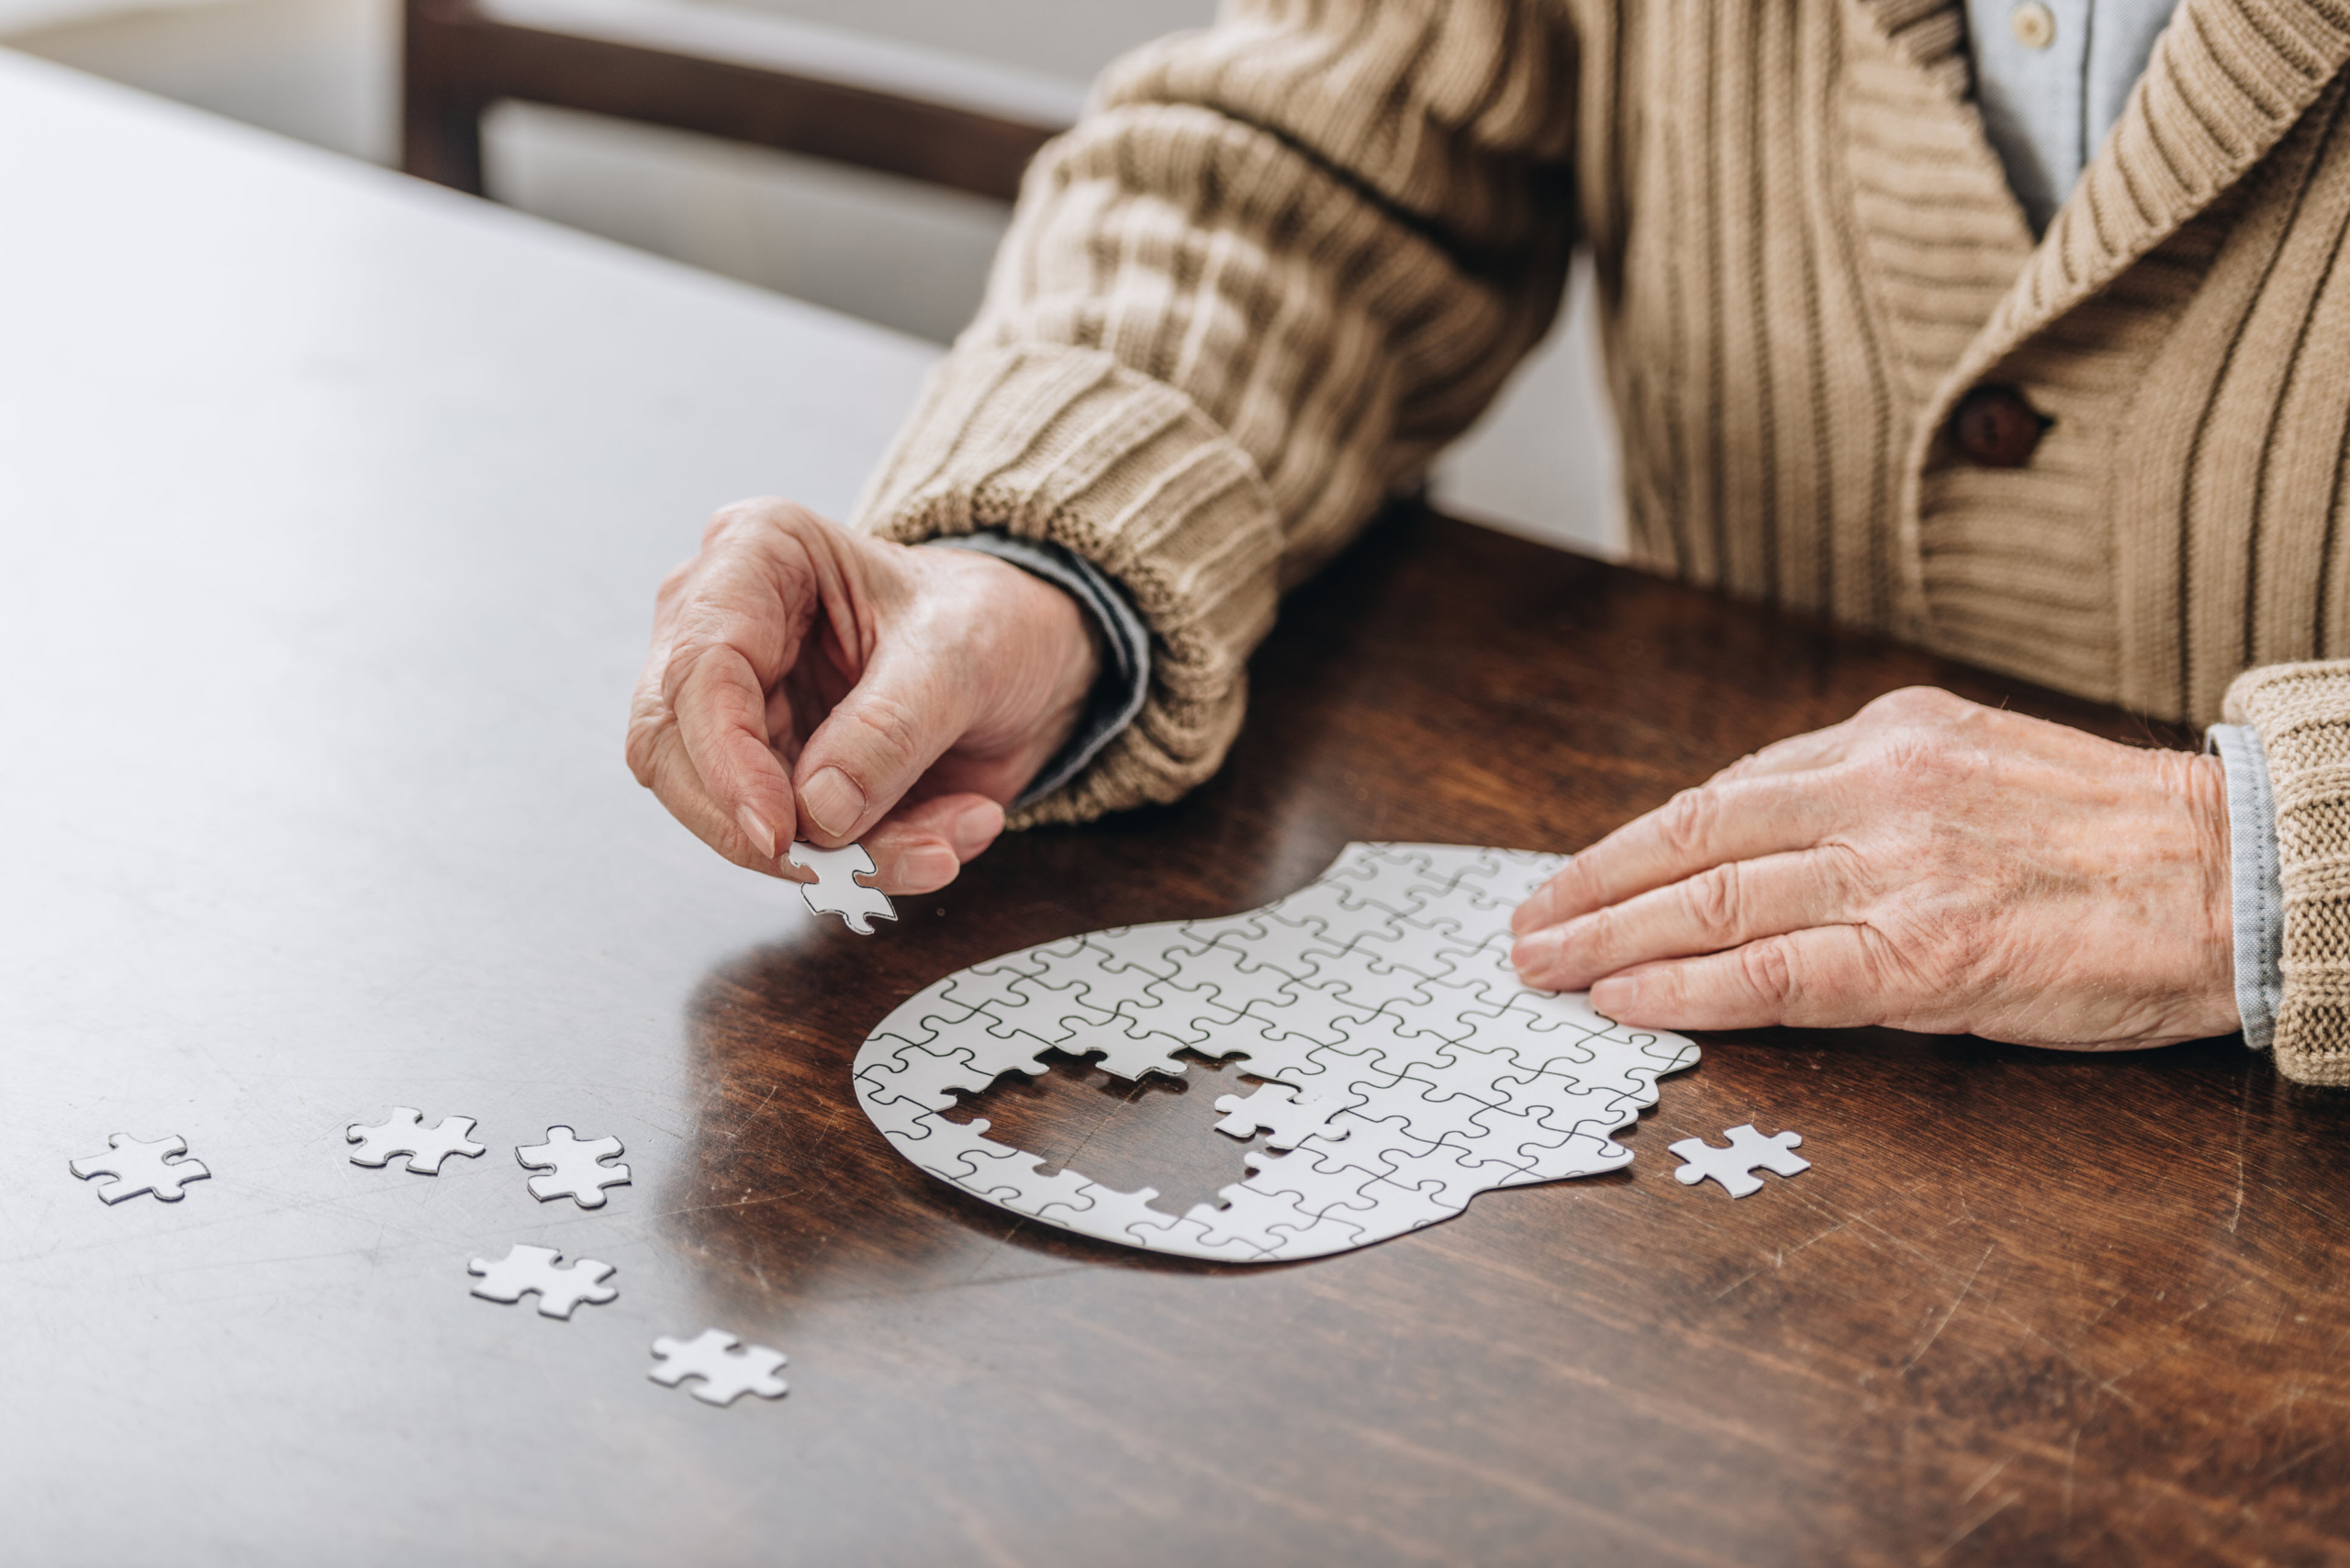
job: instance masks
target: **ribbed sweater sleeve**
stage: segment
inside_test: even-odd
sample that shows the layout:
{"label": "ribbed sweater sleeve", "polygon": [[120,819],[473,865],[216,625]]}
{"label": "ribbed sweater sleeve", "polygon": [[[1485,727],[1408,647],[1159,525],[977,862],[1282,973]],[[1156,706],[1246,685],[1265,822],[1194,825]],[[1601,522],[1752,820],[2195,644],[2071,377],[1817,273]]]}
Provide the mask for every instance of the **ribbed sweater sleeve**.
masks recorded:
{"label": "ribbed sweater sleeve", "polygon": [[1214,28],[1155,44],[1113,66],[1080,127],[1047,148],[1031,170],[980,314],[940,368],[858,506],[862,526],[905,542],[991,527],[1072,550],[1117,580],[1150,625],[1151,697],[1137,720],[1070,784],[1021,812],[1018,821],[1073,820],[1180,794],[1214,771],[1240,723],[1246,658],[1270,626],[1279,593],[1331,554],[1482,409],[1556,312],[1573,223],[1567,157],[1574,113],[1574,52],[1558,6],[1523,0],[1236,0]]}
{"label": "ribbed sweater sleeve", "polygon": [[2266,752],[2274,800],[2279,879],[2283,892],[2282,1000],[2276,1014],[2273,1049],[2277,1067],[2285,1076],[2307,1083],[2350,1086],[2350,659],[2269,666],[2246,672],[2233,682],[2225,698],[2228,720],[2254,726]]}

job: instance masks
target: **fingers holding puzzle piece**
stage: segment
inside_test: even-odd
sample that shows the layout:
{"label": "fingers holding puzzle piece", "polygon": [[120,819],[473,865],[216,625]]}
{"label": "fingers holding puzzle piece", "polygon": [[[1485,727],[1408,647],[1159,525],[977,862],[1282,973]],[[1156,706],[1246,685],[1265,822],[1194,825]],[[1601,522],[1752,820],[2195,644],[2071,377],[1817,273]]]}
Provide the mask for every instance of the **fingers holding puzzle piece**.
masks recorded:
{"label": "fingers holding puzzle piece", "polygon": [[851,930],[860,935],[872,935],[871,918],[897,920],[890,900],[875,887],[857,879],[877,875],[875,862],[861,845],[852,844],[829,851],[800,841],[792,843],[787,855],[791,865],[817,875],[815,883],[800,884],[801,894],[810,911],[816,914],[839,914]]}

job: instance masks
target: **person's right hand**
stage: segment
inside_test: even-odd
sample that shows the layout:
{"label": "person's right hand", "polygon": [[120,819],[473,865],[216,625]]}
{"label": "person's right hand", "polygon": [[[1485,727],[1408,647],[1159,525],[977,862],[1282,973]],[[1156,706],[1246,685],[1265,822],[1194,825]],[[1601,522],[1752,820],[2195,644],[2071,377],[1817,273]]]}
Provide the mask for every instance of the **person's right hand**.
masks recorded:
{"label": "person's right hand", "polygon": [[782,859],[795,836],[827,848],[860,840],[874,858],[883,891],[917,894],[943,886],[1001,833],[1005,808],[1074,733],[1101,666],[1091,618],[1062,589],[1009,563],[973,551],[912,548],[847,530],[789,502],[763,498],[722,508],[706,529],[700,552],[670,573],[658,592],[652,647],[632,702],[626,751],[632,772],[694,834],[735,863],[795,880],[812,879]]}

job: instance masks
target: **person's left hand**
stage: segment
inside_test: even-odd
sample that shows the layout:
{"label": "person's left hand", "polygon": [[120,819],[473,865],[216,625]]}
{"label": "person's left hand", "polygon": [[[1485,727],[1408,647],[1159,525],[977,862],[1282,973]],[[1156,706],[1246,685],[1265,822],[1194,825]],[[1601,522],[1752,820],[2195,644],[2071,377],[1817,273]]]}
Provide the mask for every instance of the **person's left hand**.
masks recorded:
{"label": "person's left hand", "polygon": [[1692,1029],[1876,1025],[2074,1049],[2133,1048],[2231,1033],[2239,1026],[2233,985],[2230,853],[2223,774],[2216,757],[2120,745],[2065,727],[1980,706],[1932,689],[1910,689],[1877,700],[1847,722],[1770,745],[1578,854],[1516,913],[1514,960],[1527,985],[1551,991],[1590,990],[1594,1009],[1628,1025]]}

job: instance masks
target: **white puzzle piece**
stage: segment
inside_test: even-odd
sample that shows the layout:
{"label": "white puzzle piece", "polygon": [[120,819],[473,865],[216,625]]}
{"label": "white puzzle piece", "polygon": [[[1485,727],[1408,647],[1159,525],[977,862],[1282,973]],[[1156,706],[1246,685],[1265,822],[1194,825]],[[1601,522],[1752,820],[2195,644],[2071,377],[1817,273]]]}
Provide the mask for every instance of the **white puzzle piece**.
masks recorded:
{"label": "white puzzle piece", "polygon": [[877,889],[856,879],[859,875],[875,876],[876,865],[861,845],[852,844],[829,851],[800,841],[790,844],[787,856],[791,865],[816,873],[817,882],[799,885],[807,906],[814,914],[838,913],[852,931],[863,935],[874,934],[869,918],[897,920],[890,900]]}
{"label": "white puzzle piece", "polygon": [[1330,1142],[1346,1137],[1348,1128],[1332,1122],[1337,1114],[1361,1101],[1358,1095],[1346,1098],[1310,1096],[1282,1085],[1266,1082],[1246,1097],[1226,1094],[1216,1099],[1215,1108],[1229,1114],[1215,1125],[1216,1130],[1244,1139],[1261,1130],[1268,1134],[1267,1148],[1277,1150],[1293,1149],[1307,1138],[1318,1136]]}
{"label": "white puzzle piece", "polygon": [[1686,1185],[1696,1185],[1710,1176],[1735,1199],[1761,1191],[1763,1183],[1751,1172],[1757,1169],[1768,1170],[1783,1177],[1791,1177],[1811,1168],[1808,1160],[1791,1152],[1804,1141],[1798,1134],[1788,1130],[1765,1138],[1752,1124],[1727,1129],[1728,1148],[1717,1148],[1699,1138],[1682,1139],[1668,1146],[1668,1150],[1685,1162],[1675,1170],[1676,1180]]}
{"label": "white puzzle piece", "polygon": [[185,1139],[175,1135],[156,1140],[141,1140],[118,1132],[108,1137],[109,1154],[73,1159],[68,1166],[73,1175],[85,1181],[101,1176],[116,1178],[95,1188],[98,1197],[110,1205],[150,1192],[161,1202],[178,1202],[184,1195],[184,1183],[208,1178],[210,1171],[199,1160],[176,1158],[186,1154]]}
{"label": "white puzzle piece", "polygon": [[746,1392],[769,1400],[783,1396],[789,1389],[784,1380],[773,1374],[789,1360],[784,1353],[764,1346],[741,1347],[736,1336],[712,1327],[688,1342],[664,1337],[655,1340],[651,1349],[661,1363],[647,1371],[649,1379],[674,1388],[688,1378],[699,1379],[688,1391],[697,1399],[723,1407]]}
{"label": "white puzzle piece", "polygon": [[578,1304],[601,1305],[617,1299],[618,1290],[602,1282],[615,1271],[615,1265],[583,1257],[567,1265],[558,1265],[562,1254],[554,1249],[514,1244],[504,1258],[494,1262],[477,1257],[470,1261],[467,1272],[480,1278],[470,1294],[486,1300],[508,1304],[518,1303],[524,1294],[537,1293],[540,1315],[567,1320]]}
{"label": "white puzzle piece", "polygon": [[413,1172],[438,1175],[442,1160],[453,1155],[473,1158],[486,1153],[486,1147],[469,1138],[476,1121],[468,1116],[444,1117],[431,1128],[423,1127],[421,1113],[412,1107],[396,1107],[387,1122],[373,1127],[355,1123],[345,1127],[346,1141],[363,1146],[350,1157],[352,1164],[380,1169],[398,1155],[408,1154],[406,1169]]}
{"label": "white puzzle piece", "polygon": [[582,1208],[599,1208],[606,1203],[603,1188],[632,1183],[627,1165],[604,1165],[601,1161],[617,1159],[624,1150],[621,1141],[614,1136],[582,1141],[568,1126],[549,1126],[544,1143],[516,1148],[518,1161],[523,1169],[546,1173],[532,1176],[527,1183],[531,1194],[543,1204],[569,1196]]}
{"label": "white puzzle piece", "polygon": [[[893,1145],[926,1172],[998,1205],[1090,1237],[1186,1256],[1243,1261],[1299,1260],[1371,1244],[1451,1216],[1482,1191],[1623,1169],[1632,1154],[1609,1136],[1657,1103],[1657,1078],[1696,1062],[1697,1047],[1677,1035],[1627,1029],[1592,1012],[1584,996],[1538,992],[1521,986],[1508,962],[1510,914],[1566,857],[1468,846],[1357,844],[1308,887],[1267,907],[1233,917],[1107,930],[1032,948],[951,975],[897,1007],[867,1039],[854,1069],[860,1103]],[[1116,1193],[1068,1168],[1040,1176],[1039,1157],[988,1138],[984,1119],[959,1126],[941,1114],[1008,1072],[1040,1073],[1048,1047],[1089,1057],[1117,1078],[1185,1072],[1184,1048],[1214,1059],[1243,1055],[1255,1092],[1220,1097],[1201,1135],[1270,1133],[1267,1149],[1248,1154],[1247,1178],[1181,1216],[1149,1206],[1156,1192]]]}

